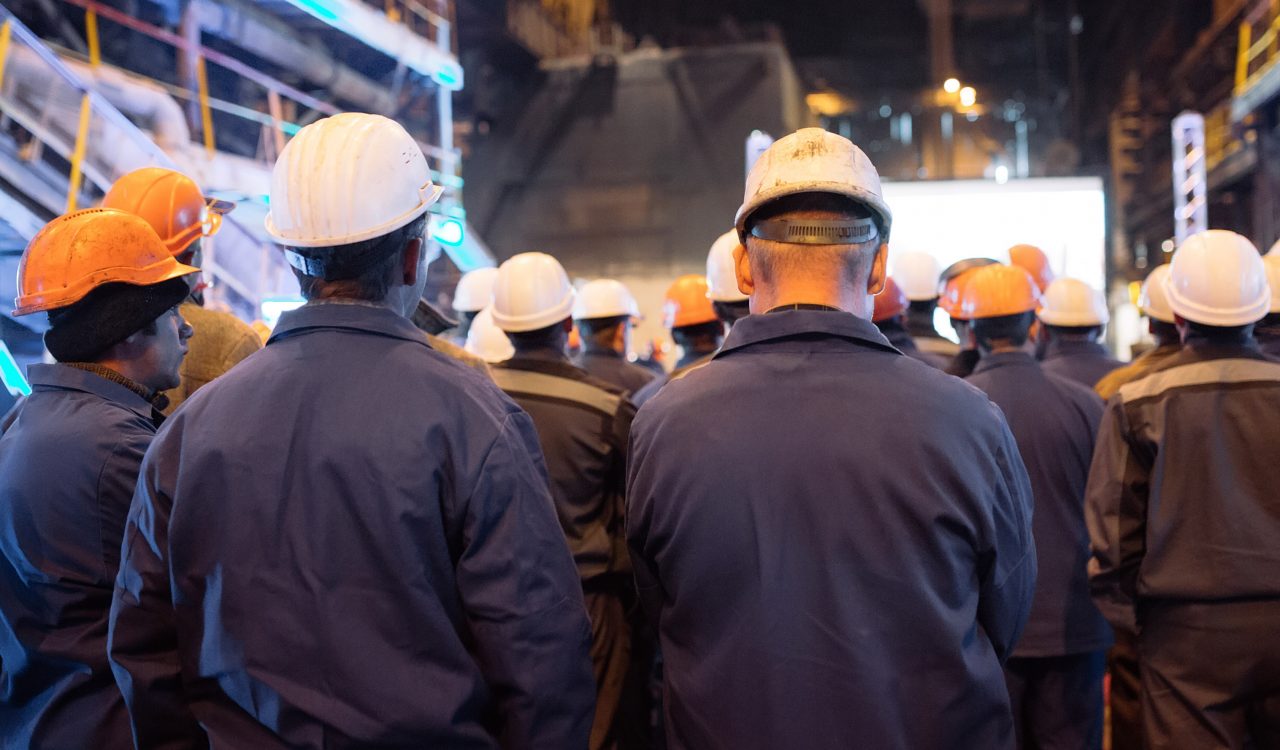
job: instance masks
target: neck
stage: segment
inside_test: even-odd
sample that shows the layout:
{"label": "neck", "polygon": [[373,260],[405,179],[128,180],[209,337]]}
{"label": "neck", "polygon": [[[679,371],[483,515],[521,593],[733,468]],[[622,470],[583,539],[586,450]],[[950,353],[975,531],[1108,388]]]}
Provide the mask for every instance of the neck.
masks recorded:
{"label": "neck", "polygon": [[766,285],[757,285],[750,301],[750,311],[754,314],[761,314],[782,306],[796,304],[815,304],[836,308],[868,320],[872,317],[872,298],[864,292],[860,294],[851,286],[838,280],[833,280],[827,283],[811,281],[799,283],[782,283]]}

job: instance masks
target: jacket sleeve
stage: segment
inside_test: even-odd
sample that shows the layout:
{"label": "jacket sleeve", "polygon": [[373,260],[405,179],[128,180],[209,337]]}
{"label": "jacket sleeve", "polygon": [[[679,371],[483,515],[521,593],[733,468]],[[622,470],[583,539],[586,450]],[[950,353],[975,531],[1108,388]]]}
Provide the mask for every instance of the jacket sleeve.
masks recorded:
{"label": "jacket sleeve", "polygon": [[168,565],[168,530],[172,503],[159,486],[160,466],[154,449],[144,458],[137,486],[125,525],[120,564],[110,615],[108,651],[112,670],[129,711],[136,746],[153,750],[207,748],[208,739],[189,708],[184,693]]}
{"label": "jacket sleeve", "polygon": [[1138,573],[1145,550],[1146,511],[1149,493],[1150,466],[1135,449],[1128,428],[1123,402],[1117,395],[1109,403],[1104,414],[1093,456],[1086,492],[1085,515],[1091,542],[1091,558],[1088,564],[1090,584],[1095,603],[1112,626],[1136,633],[1135,601]]}
{"label": "jacket sleeve", "polygon": [[496,701],[500,721],[499,740],[504,748],[586,748],[593,713],[595,689],[589,654],[590,631],[579,578],[554,510],[544,464],[532,421],[524,412],[509,414],[479,469],[477,482],[464,507],[456,511],[461,514],[462,548],[457,568],[458,588],[475,642],[478,662]]}
{"label": "jacket sleeve", "polygon": [[994,501],[992,505],[993,543],[987,554],[980,582],[978,619],[1001,661],[1005,661],[1015,646],[1030,613],[1037,574],[1036,553],[1032,530],[1033,497],[1029,478],[1012,434],[1001,416],[999,420],[1000,436],[995,452],[996,469]]}

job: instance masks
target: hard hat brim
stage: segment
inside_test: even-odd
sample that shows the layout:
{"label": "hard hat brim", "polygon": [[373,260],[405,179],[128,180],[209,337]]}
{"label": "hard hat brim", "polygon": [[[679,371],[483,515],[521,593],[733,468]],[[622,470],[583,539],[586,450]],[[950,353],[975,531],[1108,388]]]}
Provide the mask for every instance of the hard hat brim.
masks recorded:
{"label": "hard hat brim", "polygon": [[1264,286],[1262,294],[1248,305],[1230,309],[1212,309],[1189,301],[1177,291],[1172,275],[1163,281],[1164,289],[1174,313],[1185,320],[1203,325],[1217,327],[1233,327],[1249,325],[1257,322],[1269,314],[1271,303],[1270,287]]}
{"label": "hard hat brim", "polygon": [[430,206],[439,200],[444,191],[444,187],[428,182],[421,190],[423,196],[418,204],[412,209],[379,225],[353,233],[342,235],[303,237],[294,237],[278,229],[274,221],[273,212],[269,212],[264,220],[264,227],[269,237],[278,244],[289,247],[307,248],[339,246],[363,241],[386,235],[409,224],[427,212]]}
{"label": "hard hat brim", "polygon": [[789,183],[758,192],[740,207],[735,217],[735,227],[741,237],[745,232],[746,224],[751,215],[764,205],[788,196],[812,193],[827,193],[846,197],[865,206],[875,214],[881,225],[880,243],[885,244],[889,240],[892,221],[892,215],[887,205],[881,197],[865,189],[844,183],[825,181]]}

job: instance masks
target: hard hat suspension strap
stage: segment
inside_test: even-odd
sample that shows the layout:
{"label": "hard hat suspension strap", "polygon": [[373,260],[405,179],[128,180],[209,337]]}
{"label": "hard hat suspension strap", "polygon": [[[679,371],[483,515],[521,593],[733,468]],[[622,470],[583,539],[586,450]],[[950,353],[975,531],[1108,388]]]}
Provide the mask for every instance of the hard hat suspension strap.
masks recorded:
{"label": "hard hat suspension strap", "polygon": [[822,245],[858,245],[870,242],[880,237],[874,218],[849,219],[847,220],[814,220],[796,221],[781,219],[768,219],[755,222],[748,233],[756,238],[791,244]]}

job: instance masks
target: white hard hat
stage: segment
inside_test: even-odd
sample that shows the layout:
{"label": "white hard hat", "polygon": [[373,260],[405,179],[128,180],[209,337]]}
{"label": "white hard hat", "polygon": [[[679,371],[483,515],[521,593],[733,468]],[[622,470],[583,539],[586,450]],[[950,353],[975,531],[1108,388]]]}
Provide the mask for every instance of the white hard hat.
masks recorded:
{"label": "white hard hat", "polygon": [[1183,319],[1208,326],[1229,327],[1251,324],[1263,318],[1271,307],[1271,297],[1265,265],[1255,246],[1245,237],[1227,230],[1207,230],[1191,236],[1175,251],[1166,288],[1173,311]]}
{"label": "white hard hat", "polygon": [[747,177],[743,203],[736,213],[735,228],[740,233],[744,232],[748,217],[764,204],[786,196],[815,192],[842,195],[867,206],[879,219],[880,242],[887,242],[892,222],[891,212],[883,197],[878,172],[866,154],[846,138],[819,128],[804,128],[782,138],[769,147],[753,165]]}
{"label": "white hard hat", "polygon": [[576,296],[564,269],[554,257],[541,252],[526,252],[514,256],[501,264],[493,289],[493,318],[498,327],[508,333],[532,331],[547,327],[570,317]]}
{"label": "white hard hat", "polygon": [[908,252],[897,256],[893,261],[893,269],[891,275],[910,301],[919,301],[937,298],[941,268],[937,260],[930,254],[919,252]]}
{"label": "white hard hat", "polygon": [[274,165],[270,186],[270,210],[264,222],[267,233],[276,242],[289,247],[331,247],[379,237],[411,223],[427,211],[444,190],[433,184],[425,157],[415,140],[399,123],[377,114],[345,113],[322,119],[301,129],[287,144]]}
{"label": "white hard hat", "polygon": [[640,314],[637,302],[624,284],[612,279],[598,279],[585,284],[578,292],[576,301],[573,307],[572,316],[575,320],[610,318],[624,316],[639,318]]}
{"label": "white hard hat", "polygon": [[467,335],[464,348],[469,352],[492,364],[510,359],[514,354],[514,348],[505,333],[494,324],[491,307],[486,307],[479,312],[472,323]]}
{"label": "white hard hat", "polygon": [[1060,278],[1049,284],[1042,298],[1042,307],[1038,312],[1039,319],[1047,325],[1067,327],[1084,327],[1105,325],[1109,320],[1109,314],[1104,297],[1101,292],[1092,288],[1080,280],[1071,278]]}
{"label": "white hard hat", "polygon": [[1142,284],[1139,296],[1138,305],[1143,314],[1150,318],[1167,323],[1175,323],[1175,317],[1166,292],[1165,285],[1170,273],[1170,265],[1162,264],[1155,267],[1148,275]]}
{"label": "white hard hat", "polygon": [[1271,292],[1271,301],[1269,313],[1280,313],[1280,253],[1272,252],[1267,255],[1263,260],[1266,268],[1268,280]]}
{"label": "white hard hat", "polygon": [[740,241],[736,230],[730,230],[718,238],[711,247],[706,260],[706,275],[709,285],[708,298],[715,302],[734,303],[748,300],[749,296],[741,292],[738,287],[733,254]]}
{"label": "white hard hat", "polygon": [[498,269],[494,267],[486,267],[469,271],[462,276],[455,289],[452,306],[455,311],[462,312],[478,312],[491,303],[493,286],[498,274]]}

